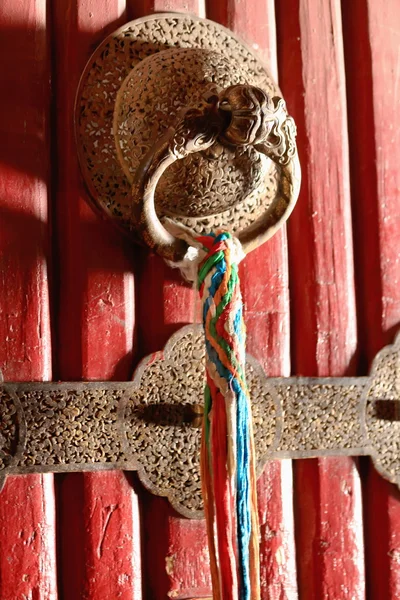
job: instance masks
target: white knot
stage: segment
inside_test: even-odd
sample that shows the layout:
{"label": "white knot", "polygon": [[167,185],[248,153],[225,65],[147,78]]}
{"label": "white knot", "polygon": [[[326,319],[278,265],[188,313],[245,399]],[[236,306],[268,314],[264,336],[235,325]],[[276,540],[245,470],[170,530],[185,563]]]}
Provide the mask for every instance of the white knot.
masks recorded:
{"label": "white knot", "polygon": [[[168,220],[167,229],[176,237],[183,240],[188,244],[188,248],[183,260],[176,262],[170,261],[166,261],[170,267],[180,269],[182,275],[187,282],[196,282],[197,280],[199,266],[205,257],[207,252],[199,241],[193,238],[191,234],[183,229],[174,225]],[[242,246],[238,238],[234,237],[225,240],[230,247],[231,253],[231,262],[239,264],[245,256]]]}

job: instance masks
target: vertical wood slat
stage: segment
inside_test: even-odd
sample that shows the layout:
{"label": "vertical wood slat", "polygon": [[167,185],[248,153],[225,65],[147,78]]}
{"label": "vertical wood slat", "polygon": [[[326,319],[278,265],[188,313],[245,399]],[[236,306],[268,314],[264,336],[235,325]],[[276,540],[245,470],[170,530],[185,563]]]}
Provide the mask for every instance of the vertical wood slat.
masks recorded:
{"label": "vertical wood slat", "polygon": [[[204,522],[192,522],[177,515],[164,498],[158,498],[142,490],[141,498],[143,533],[143,571],[144,587],[149,598],[156,600],[163,600],[167,597],[183,600],[189,598],[203,598],[211,596],[211,584],[208,566],[207,540]],[[194,289],[184,284],[179,272],[170,270],[159,257],[152,255],[146,250],[137,249],[135,253],[140,266],[138,272],[138,304],[137,308],[138,340],[141,355],[158,350],[163,347],[171,334],[183,325],[194,321],[198,305],[197,294]],[[137,18],[155,12],[181,11],[204,16],[204,0],[143,0],[139,2],[127,0],[128,19]]]}
{"label": "vertical wood slat", "polygon": [[[153,495],[142,490],[141,501],[143,532],[143,572],[144,588],[148,597],[157,600],[163,600],[167,597],[182,600],[189,598],[203,598],[211,596],[211,583],[208,565],[207,537],[203,521],[191,521],[179,516],[170,506],[167,500]],[[171,334],[183,325],[194,321],[196,302],[196,292],[191,288],[184,285],[179,272],[168,269],[161,259],[144,249],[136,251],[141,267],[137,274],[138,288],[137,322],[138,334],[138,344],[143,355],[162,348]]]}
{"label": "vertical wood slat", "polygon": [[[346,59],[353,210],[356,247],[355,261],[358,291],[358,308],[359,332],[364,362],[363,371],[380,348],[392,341],[400,320],[400,209],[399,194],[400,186],[398,108],[400,98],[399,73],[400,5],[394,0],[381,5],[371,2],[342,3]],[[397,599],[400,595],[400,495],[397,489],[380,477],[369,462],[364,489],[366,556],[366,565],[368,592],[371,598]]]}
{"label": "vertical wood slat", "polygon": [[[267,244],[251,253],[240,267],[241,284],[245,309],[245,320],[248,334],[247,350],[261,361],[267,376],[289,376],[290,369],[288,272],[286,230],[274,236]],[[297,596],[296,570],[292,500],[292,474],[290,461],[268,462],[258,483],[259,510],[261,539],[260,554],[261,567],[260,571],[262,598],[266,600],[278,600],[283,597],[289,600],[295,600]],[[254,3],[244,3],[237,0],[228,0],[223,3],[207,2],[207,17],[217,21],[231,29],[249,44],[265,62],[273,77],[277,80],[276,37],[274,2]]]}
{"label": "vertical wood slat", "polygon": [[[211,596],[211,582],[208,563],[208,547],[204,521],[190,521],[178,515],[170,506],[166,499],[154,496],[143,490],[141,497],[143,532],[143,573],[146,592],[153,600],[163,600],[167,597],[182,600],[189,598],[203,598]],[[160,258],[145,251],[139,252],[142,265],[138,278],[138,300],[137,313],[139,346],[143,355],[162,348],[171,334],[185,324],[195,321],[196,308],[198,304],[196,291],[184,285],[179,272],[170,270]]]}
{"label": "vertical wood slat", "polygon": [[148,14],[154,13],[177,12],[194,14],[200,17],[205,17],[205,0],[127,0],[129,15],[129,19],[134,19],[139,18]]}
{"label": "vertical wood slat", "polygon": [[[49,266],[49,221],[48,217],[50,80],[49,39],[46,33],[46,0],[3,0],[0,11],[0,74],[2,94],[0,101],[0,128],[2,140],[0,155],[0,363],[5,380],[51,380],[51,349],[48,270]],[[49,474],[9,478],[0,496],[0,597],[4,600],[19,598],[40,598],[44,600],[57,600],[55,534],[55,514],[53,476]]]}
{"label": "vertical wood slat", "polygon": [[[299,202],[289,222],[289,262],[294,340],[292,344],[294,368],[299,375],[350,375],[357,341],[356,330],[348,160],[345,85],[340,6],[336,0],[284,0],[278,3],[278,50],[281,87],[298,128],[298,140],[303,176]],[[356,464],[352,458],[331,458],[295,462],[296,539],[297,543],[299,594],[308,600],[326,598],[351,598],[360,600],[365,597],[361,486]]]}
{"label": "vertical wood slat", "polygon": [[[130,249],[120,233],[98,218],[87,205],[77,163],[73,125],[74,101],[78,81],[86,61],[97,44],[124,21],[125,2],[118,0],[60,0],[53,4],[53,23],[56,46],[55,72],[57,80],[56,97],[58,152],[57,187],[56,193],[57,211],[58,271],[59,290],[58,331],[59,377],[65,379],[126,379],[131,375],[134,332],[134,287]],[[65,600],[105,598],[119,598],[134,600],[141,598],[140,538],[138,501],[130,483],[122,472],[70,474],[60,478],[59,493],[61,588]]]}
{"label": "vertical wood slat", "polygon": [[[167,597],[182,600],[189,598],[203,598],[211,596],[211,582],[208,564],[208,550],[206,532],[203,521],[191,521],[179,516],[170,506],[167,500],[153,495],[142,489],[141,498],[143,549],[143,574],[144,588],[148,597],[157,600],[163,600]],[[161,349],[171,334],[182,326],[195,320],[197,299],[195,290],[184,285],[179,272],[168,269],[162,260],[146,250],[137,250],[137,258],[141,265],[137,275],[138,289],[137,323],[138,333],[138,344],[142,355]]]}
{"label": "vertical wood slat", "polygon": [[239,0],[225,0],[218,2],[211,0],[206,0],[206,7],[207,17],[224,25],[236,33],[252,48],[268,67],[273,76],[277,81],[276,42],[275,11],[275,2],[270,0],[265,0],[261,2],[254,0],[247,2],[242,2]]}
{"label": "vertical wood slat", "polygon": [[[158,498],[143,491],[141,498],[143,522],[143,568],[144,586],[149,598],[156,600],[165,600],[166,596],[179,600],[211,597],[211,582],[208,564],[208,549],[204,521],[192,522],[177,515],[164,498]],[[185,324],[195,321],[199,303],[194,289],[184,284],[179,272],[168,268],[159,257],[149,254],[147,250],[137,250],[137,259],[140,266],[138,273],[138,305],[137,309],[138,343],[142,355],[162,348],[171,334]],[[204,6],[202,0],[191,0],[187,2],[158,0],[154,2],[145,1],[140,3],[128,1],[128,18],[138,18],[152,12],[187,11],[204,17]]]}

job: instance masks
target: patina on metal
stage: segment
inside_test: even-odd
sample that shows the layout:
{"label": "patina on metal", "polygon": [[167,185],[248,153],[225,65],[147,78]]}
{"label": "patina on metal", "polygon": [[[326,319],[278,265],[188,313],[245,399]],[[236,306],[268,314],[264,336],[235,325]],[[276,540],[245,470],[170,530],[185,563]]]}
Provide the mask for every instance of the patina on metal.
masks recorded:
{"label": "patina on metal", "polygon": [[[168,497],[173,507],[187,517],[202,518],[202,506],[199,463],[200,433],[199,424],[204,384],[204,344],[202,327],[194,325],[184,327],[171,337],[164,350],[145,358],[139,365],[131,382],[39,383],[2,383],[0,390],[0,476],[38,472],[62,472],[116,469],[136,470],[145,486],[155,494]],[[259,475],[268,459],[350,455],[371,455],[380,474],[400,487],[400,463],[398,452],[400,441],[400,334],[394,344],[383,349],[377,356],[368,377],[330,378],[267,378],[255,358],[247,357],[247,379],[252,405]]]}
{"label": "patina on metal", "polygon": [[177,262],[186,256],[189,241],[203,234],[223,228],[236,234],[246,253],[271,237],[288,217],[297,199],[300,183],[300,170],[295,141],[296,130],[278,88],[266,68],[252,52],[228,30],[211,21],[181,14],[159,14],[128,23],[105,40],[89,60],[79,86],[76,105],[76,132],[78,153],[83,175],[94,205],[131,235],[132,239],[143,242],[165,258]]}

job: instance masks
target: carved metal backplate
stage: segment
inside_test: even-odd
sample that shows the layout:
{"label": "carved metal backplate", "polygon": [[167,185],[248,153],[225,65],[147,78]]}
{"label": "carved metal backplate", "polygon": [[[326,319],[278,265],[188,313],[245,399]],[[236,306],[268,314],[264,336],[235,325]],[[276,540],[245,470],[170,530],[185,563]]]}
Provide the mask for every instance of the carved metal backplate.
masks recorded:
{"label": "carved metal backplate", "polygon": [[[234,84],[246,83],[260,87],[272,97],[280,95],[279,89],[260,60],[231,32],[214,22],[185,14],[171,13],[150,16],[128,23],[108,37],[93,54],[83,74],[77,94],[76,115],[77,148],[85,182],[96,207],[134,235],[132,223],[131,189],[134,176],[145,155],[178,118],[183,109],[201,104],[207,94]],[[167,217],[177,226],[186,227],[196,235],[223,227],[235,232],[244,230],[261,220],[279,193],[281,173],[277,165],[251,146],[232,147],[219,145],[218,153],[195,153],[172,165],[164,175],[156,192],[157,213],[161,219]],[[120,101],[115,113],[117,94],[121,90]]]}
{"label": "carved metal backplate", "polygon": [[[204,380],[204,345],[202,328],[196,325],[184,327],[169,340],[163,352],[158,352],[143,360],[136,371],[132,382],[44,383],[2,383],[0,390],[0,476],[37,472],[90,471],[112,469],[137,470],[144,485],[156,494],[168,497],[171,503],[181,514],[193,518],[202,518],[202,507],[199,464],[200,436],[198,408],[202,403]],[[247,360],[247,379],[252,401],[259,475],[268,459],[283,458],[301,458],[332,455],[371,455],[377,468],[384,477],[400,486],[400,462],[397,455],[400,442],[400,367],[400,336],[393,345],[383,349],[375,358],[370,377],[348,378],[266,378],[259,363],[249,356]]]}

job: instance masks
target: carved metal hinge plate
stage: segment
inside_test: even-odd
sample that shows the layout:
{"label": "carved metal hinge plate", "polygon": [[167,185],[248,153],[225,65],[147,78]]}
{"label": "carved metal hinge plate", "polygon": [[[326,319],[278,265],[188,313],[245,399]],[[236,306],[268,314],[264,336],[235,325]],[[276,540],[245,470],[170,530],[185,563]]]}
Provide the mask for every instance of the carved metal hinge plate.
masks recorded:
{"label": "carved metal hinge plate", "polygon": [[[112,469],[137,470],[142,483],[153,493],[167,497],[174,508],[187,517],[202,518],[199,460],[201,431],[199,427],[204,381],[204,346],[202,326],[186,326],[170,338],[164,350],[145,358],[137,368],[132,382],[44,383],[2,383],[0,389],[0,476],[38,472],[94,471]],[[259,475],[268,459],[350,455],[371,455],[380,474],[400,486],[400,461],[397,454],[400,444],[400,367],[400,335],[394,344],[383,349],[376,357],[369,377],[345,378],[267,378],[258,362],[253,357],[247,357],[247,379],[252,401]]]}

